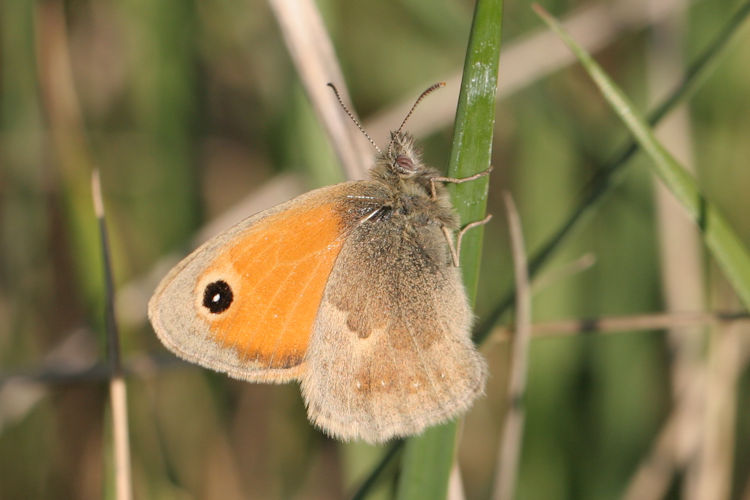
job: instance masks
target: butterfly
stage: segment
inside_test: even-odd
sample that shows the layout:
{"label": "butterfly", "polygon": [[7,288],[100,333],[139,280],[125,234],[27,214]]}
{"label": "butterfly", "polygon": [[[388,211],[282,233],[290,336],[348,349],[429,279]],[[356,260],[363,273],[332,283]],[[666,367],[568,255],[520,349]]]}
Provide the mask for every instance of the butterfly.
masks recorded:
{"label": "butterfly", "polygon": [[[471,341],[472,316],[458,266],[460,240],[464,230],[487,221],[479,221],[459,231],[459,221],[443,183],[468,181],[487,174],[489,170],[466,179],[449,179],[423,163],[412,136],[403,131],[406,118],[383,151],[379,150],[368,180],[351,181],[317,189],[252,216],[203,244],[171,270],[159,285],[149,303],[148,315],[161,342],[179,357],[244,381],[276,383],[299,381],[310,421],[334,438],[377,443],[422,432],[426,428],[452,419],[466,411],[483,392],[487,375],[486,363]],[[407,118],[423,97],[442,85],[437,83],[421,94]]]}

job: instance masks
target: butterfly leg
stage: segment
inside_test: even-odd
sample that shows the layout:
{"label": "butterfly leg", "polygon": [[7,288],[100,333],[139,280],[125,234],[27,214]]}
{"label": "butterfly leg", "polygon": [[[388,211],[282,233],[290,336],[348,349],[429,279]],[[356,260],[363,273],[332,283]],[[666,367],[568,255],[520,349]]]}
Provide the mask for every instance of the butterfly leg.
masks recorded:
{"label": "butterfly leg", "polygon": [[430,179],[431,189],[431,195],[434,200],[437,196],[436,191],[436,183],[441,182],[445,183],[447,182],[451,183],[458,184],[474,180],[489,175],[493,169],[493,166],[489,166],[486,170],[483,171],[468,177],[462,178],[440,177],[435,177]]}
{"label": "butterfly leg", "polygon": [[484,219],[472,222],[463,227],[458,233],[455,244],[453,241],[451,232],[447,227],[443,226],[441,228],[446,238],[451,254],[453,260],[454,266],[458,267],[460,263],[460,254],[462,239],[465,233],[472,228],[486,224],[493,217],[489,213]]}
{"label": "butterfly leg", "polygon": [[[485,224],[493,217],[489,215],[482,220],[470,223],[459,231],[455,244],[454,244],[451,231],[445,225],[441,228],[447,240],[453,261],[454,265],[458,267],[460,263],[460,252],[462,239],[465,232],[472,228]],[[433,199],[437,197],[435,186],[437,182],[448,182],[458,184],[465,182],[470,181],[489,175],[494,167],[490,165],[486,170],[465,178],[435,177],[430,179],[431,189],[431,195]]]}

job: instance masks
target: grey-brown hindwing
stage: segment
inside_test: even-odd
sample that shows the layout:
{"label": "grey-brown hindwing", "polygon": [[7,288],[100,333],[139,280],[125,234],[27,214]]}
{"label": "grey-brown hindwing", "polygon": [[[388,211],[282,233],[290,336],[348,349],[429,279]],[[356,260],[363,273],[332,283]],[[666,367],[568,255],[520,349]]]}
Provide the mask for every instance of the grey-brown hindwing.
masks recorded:
{"label": "grey-brown hindwing", "polygon": [[363,199],[352,198],[342,203],[349,215],[367,212],[360,206],[366,204],[372,215],[352,225],[329,279],[315,325],[307,357],[307,369],[301,383],[311,420],[334,435],[344,439],[360,438],[370,442],[380,442],[394,437],[416,433],[431,425],[444,421],[466,410],[483,390],[486,373],[485,363],[472,344],[470,333],[472,318],[458,268],[452,265],[449,248],[439,222],[430,217],[430,209],[420,210],[422,199],[411,205],[403,200],[403,190],[392,190],[377,182],[366,182],[370,194]]}

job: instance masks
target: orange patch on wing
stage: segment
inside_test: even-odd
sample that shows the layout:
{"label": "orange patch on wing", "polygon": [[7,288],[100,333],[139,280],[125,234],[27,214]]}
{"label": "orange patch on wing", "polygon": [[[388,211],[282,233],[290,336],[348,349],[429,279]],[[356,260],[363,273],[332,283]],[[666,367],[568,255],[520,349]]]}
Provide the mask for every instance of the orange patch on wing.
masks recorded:
{"label": "orange patch on wing", "polygon": [[[302,205],[268,217],[251,226],[223,252],[202,275],[220,278],[225,273],[232,276],[234,299],[229,309],[218,315],[208,314],[210,329],[215,339],[224,346],[234,348],[242,359],[259,362],[268,368],[288,368],[300,364],[304,357],[329,275],[343,243],[340,226],[340,218],[332,203],[316,206]],[[206,282],[202,276],[197,283]]]}

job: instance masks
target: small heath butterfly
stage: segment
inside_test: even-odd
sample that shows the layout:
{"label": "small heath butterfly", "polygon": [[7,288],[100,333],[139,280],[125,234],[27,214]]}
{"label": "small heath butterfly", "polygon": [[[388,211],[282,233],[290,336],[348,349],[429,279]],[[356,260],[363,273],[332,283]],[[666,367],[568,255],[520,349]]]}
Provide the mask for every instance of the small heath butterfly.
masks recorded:
{"label": "small heath butterfly", "polygon": [[[245,381],[279,383],[299,380],[310,420],[328,434],[341,440],[359,439],[372,443],[412,435],[464,413],[483,391],[488,369],[470,338],[472,315],[460,275],[453,237],[460,224],[443,183],[467,180],[441,177],[438,171],[423,164],[411,136],[402,131],[406,118],[397,132],[393,132],[386,152],[379,152],[369,180],[347,182],[318,189],[250,217],[202,245],[180,263],[162,280],[149,303],[149,318],[161,342],[179,357]],[[435,88],[438,84],[425,91],[414,105]]]}

